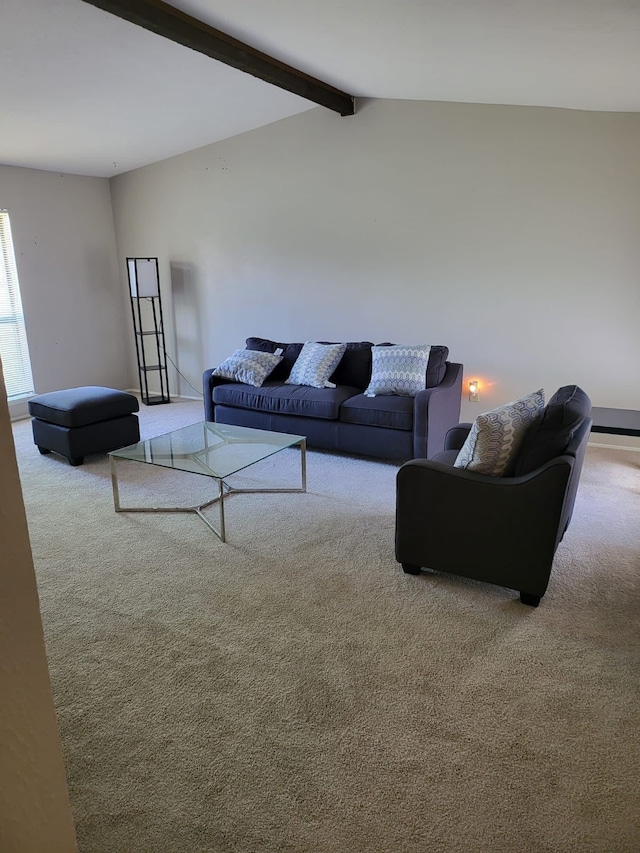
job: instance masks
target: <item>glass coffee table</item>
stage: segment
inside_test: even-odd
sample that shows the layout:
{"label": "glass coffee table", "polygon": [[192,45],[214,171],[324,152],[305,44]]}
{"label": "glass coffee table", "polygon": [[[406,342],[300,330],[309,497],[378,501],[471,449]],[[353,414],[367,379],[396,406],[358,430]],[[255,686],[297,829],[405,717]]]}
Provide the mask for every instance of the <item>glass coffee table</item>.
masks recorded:
{"label": "glass coffee table", "polygon": [[[115,512],[192,512],[197,514],[222,541],[226,541],[224,506],[226,497],[232,493],[275,492],[306,492],[306,437],[204,421],[113,451],[109,453]],[[210,477],[217,485],[217,492],[212,499],[195,506],[181,507],[125,507],[120,504],[117,464],[118,460],[127,460]],[[299,446],[301,466],[301,488],[235,488],[226,482],[227,478],[285,449]],[[219,510],[219,529],[217,529],[201,511],[217,502]]]}

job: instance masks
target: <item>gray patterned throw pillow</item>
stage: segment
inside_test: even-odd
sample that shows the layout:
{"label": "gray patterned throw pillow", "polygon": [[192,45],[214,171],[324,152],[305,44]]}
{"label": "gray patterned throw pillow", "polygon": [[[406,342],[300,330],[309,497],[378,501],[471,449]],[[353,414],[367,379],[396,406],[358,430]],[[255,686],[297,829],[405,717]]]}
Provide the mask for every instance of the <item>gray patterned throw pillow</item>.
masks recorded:
{"label": "gray patterned throw pillow", "polygon": [[282,360],[282,356],[264,352],[244,349],[237,349],[213,371],[213,376],[220,377],[251,385],[255,387],[260,387],[271,372]]}
{"label": "gray patterned throw pillow", "polygon": [[517,455],[524,437],[530,426],[542,417],[544,408],[544,391],[540,389],[519,399],[477,416],[467,437],[454,463],[454,467],[462,468],[479,473],[497,476],[508,475]]}
{"label": "gray patterned throw pillow", "polygon": [[383,395],[397,395],[415,397],[418,392],[426,389],[426,375],[430,350],[430,345],[395,345],[391,346],[372,346],[372,375],[368,386],[364,393],[368,398]]}
{"label": "gray patterned throw pillow", "polygon": [[289,377],[285,380],[286,384],[304,385],[319,388],[327,388],[329,379],[335,370],[346,349],[346,343],[324,344],[313,342],[305,342],[299,355],[294,364]]}

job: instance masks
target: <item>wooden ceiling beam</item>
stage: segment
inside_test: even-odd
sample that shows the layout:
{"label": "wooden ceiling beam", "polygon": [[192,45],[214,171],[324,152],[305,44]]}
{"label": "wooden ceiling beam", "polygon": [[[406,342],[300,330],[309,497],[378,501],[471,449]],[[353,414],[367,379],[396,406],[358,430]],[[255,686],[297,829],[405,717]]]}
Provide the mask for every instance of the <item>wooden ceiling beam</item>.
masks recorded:
{"label": "wooden ceiling beam", "polygon": [[82,0],[89,4],[237,69],[334,111],[343,116],[353,115],[355,111],[354,97],[269,56],[160,0]]}

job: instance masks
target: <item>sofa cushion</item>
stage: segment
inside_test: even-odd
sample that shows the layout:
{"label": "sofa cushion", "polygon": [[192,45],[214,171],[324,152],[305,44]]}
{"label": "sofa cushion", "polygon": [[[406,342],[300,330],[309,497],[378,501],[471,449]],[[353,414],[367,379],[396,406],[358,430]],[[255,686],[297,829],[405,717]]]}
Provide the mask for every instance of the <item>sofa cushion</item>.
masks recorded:
{"label": "sofa cushion", "polygon": [[526,433],[533,423],[541,419],[544,406],[544,393],[541,389],[519,399],[477,416],[467,437],[454,463],[456,467],[494,476],[504,476],[510,474]]}
{"label": "sofa cushion", "polygon": [[403,430],[411,430],[413,426],[414,398],[406,396],[387,395],[376,397],[368,397],[361,393],[346,399],[340,409],[340,418],[341,422]]}
{"label": "sofa cushion", "polygon": [[294,364],[298,357],[303,347],[303,343],[281,343],[266,339],[255,337],[246,338],[246,348],[250,350],[275,353],[277,349],[281,349],[282,361],[274,370],[270,377],[273,380],[280,380],[284,381],[290,374]]}
{"label": "sofa cushion", "polygon": [[430,349],[429,361],[427,369],[426,384],[426,388],[435,387],[441,383],[445,374],[447,365],[446,364],[449,353],[448,347],[441,345],[432,345]]}
{"label": "sofa cushion", "polygon": [[374,346],[372,353],[372,373],[370,382],[365,391],[365,395],[372,397],[382,395],[400,395],[412,397],[426,388],[426,374],[430,345],[393,345],[391,346]]}
{"label": "sofa cushion", "polygon": [[[330,380],[338,385],[342,384],[364,389],[368,386],[371,375],[371,342],[348,342],[345,354]],[[302,348],[303,343],[282,343],[257,337],[246,338],[246,349],[257,350],[273,353],[279,348],[283,350],[283,360],[269,377],[274,380],[285,380],[290,374],[292,368]],[[444,378],[449,350],[445,345],[431,345],[426,374],[426,388],[437,387]],[[378,346],[392,346],[392,343],[384,342]],[[329,341],[322,343],[333,343]]]}
{"label": "sofa cushion", "polygon": [[[441,345],[431,345],[429,355],[429,359],[426,374],[426,388],[435,387],[441,383],[444,377],[446,370],[446,364],[449,353],[448,347]],[[394,344],[385,341],[377,346],[393,346]]]}
{"label": "sofa cushion", "polygon": [[[347,342],[345,351],[330,380],[337,385],[347,385],[364,390],[369,383],[371,375],[372,357],[371,349],[374,343],[368,341],[360,342]],[[320,343],[334,343],[336,342],[324,341]]]}
{"label": "sofa cushion", "polygon": [[249,385],[236,383],[218,385],[213,390],[213,401],[217,404],[266,412],[332,420],[338,420],[341,404],[350,397],[358,393],[358,389],[346,386],[339,386],[334,389],[328,388],[318,389],[310,386],[292,385],[268,380],[263,386],[258,388]]}
{"label": "sofa cushion", "polygon": [[543,413],[542,419],[534,425],[524,438],[514,469],[514,475],[527,474],[557,456],[562,455],[577,429],[586,417],[590,417],[591,401],[587,394],[577,385],[562,386],[550,399]]}
{"label": "sofa cushion", "polygon": [[282,361],[282,357],[267,352],[238,349],[213,370],[213,376],[248,384],[258,387],[261,386],[277,365]]}
{"label": "sofa cushion", "polygon": [[346,344],[342,343],[332,344],[323,344],[316,342],[305,342],[289,376],[285,381],[287,384],[312,386],[321,389],[329,386],[329,378],[334,372],[346,349]]}

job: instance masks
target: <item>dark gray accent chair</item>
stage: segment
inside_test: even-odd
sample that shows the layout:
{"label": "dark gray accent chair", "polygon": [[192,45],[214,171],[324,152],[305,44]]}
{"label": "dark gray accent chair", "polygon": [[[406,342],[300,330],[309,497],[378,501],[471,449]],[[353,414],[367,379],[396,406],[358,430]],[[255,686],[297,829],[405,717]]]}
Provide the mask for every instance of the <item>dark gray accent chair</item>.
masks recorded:
{"label": "dark gray accent chair", "polygon": [[546,591],[556,550],[570,523],[587,443],[591,428],[591,401],[583,390],[574,385],[560,388],[545,407],[542,419],[533,425],[525,436],[509,476],[496,477],[452,467],[472,424],[460,424],[448,431],[444,451],[430,460],[411,460],[400,468],[397,475],[396,526],[395,543],[396,557],[407,574],[418,574],[423,567],[495,584],[519,591],[522,603],[536,607]]}

